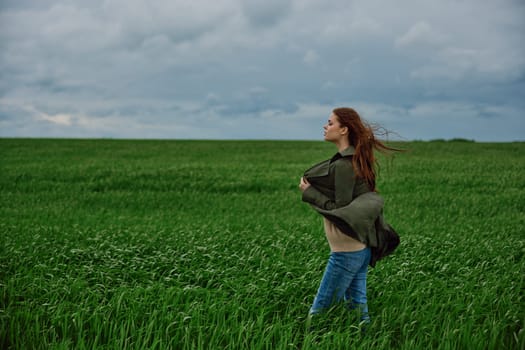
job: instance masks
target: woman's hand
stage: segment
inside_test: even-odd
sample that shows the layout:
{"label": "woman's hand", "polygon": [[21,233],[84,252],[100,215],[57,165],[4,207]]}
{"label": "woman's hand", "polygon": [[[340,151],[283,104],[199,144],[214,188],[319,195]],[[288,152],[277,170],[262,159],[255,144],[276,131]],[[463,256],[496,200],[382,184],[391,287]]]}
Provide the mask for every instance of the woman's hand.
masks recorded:
{"label": "woman's hand", "polygon": [[310,184],[305,177],[301,177],[301,178],[300,182],[299,187],[302,193],[303,192],[307,189],[307,188],[311,186]]}

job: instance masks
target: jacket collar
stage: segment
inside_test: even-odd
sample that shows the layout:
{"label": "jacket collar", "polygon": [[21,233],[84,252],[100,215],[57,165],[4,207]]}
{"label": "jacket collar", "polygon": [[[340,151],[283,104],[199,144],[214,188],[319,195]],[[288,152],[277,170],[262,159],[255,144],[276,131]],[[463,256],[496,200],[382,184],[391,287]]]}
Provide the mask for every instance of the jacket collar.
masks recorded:
{"label": "jacket collar", "polygon": [[345,149],[342,151],[338,152],[342,157],[354,155],[355,154],[355,150],[353,146],[349,146],[349,147]]}
{"label": "jacket collar", "polygon": [[334,161],[340,158],[341,158],[354,155],[355,154],[355,150],[353,146],[349,146],[349,147],[343,150],[336,153],[331,159],[331,161]]}

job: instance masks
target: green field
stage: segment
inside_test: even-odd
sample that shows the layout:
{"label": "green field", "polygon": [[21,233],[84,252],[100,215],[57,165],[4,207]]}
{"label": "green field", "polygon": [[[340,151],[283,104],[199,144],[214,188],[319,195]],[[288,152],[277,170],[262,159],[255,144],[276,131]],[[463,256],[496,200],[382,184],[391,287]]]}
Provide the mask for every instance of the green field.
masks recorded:
{"label": "green field", "polygon": [[310,329],[305,329],[305,317],[317,289],[329,252],[319,215],[300,200],[299,178],[307,167],[334,154],[334,145],[321,142],[278,141],[177,141],[0,139],[0,326],[0,349],[430,349],[525,349],[525,143],[415,142],[396,144],[410,150],[390,160],[382,158],[378,188],[386,201],[385,217],[402,237],[398,250],[369,271],[369,301],[372,323],[365,335],[359,331],[354,315],[336,307]]}

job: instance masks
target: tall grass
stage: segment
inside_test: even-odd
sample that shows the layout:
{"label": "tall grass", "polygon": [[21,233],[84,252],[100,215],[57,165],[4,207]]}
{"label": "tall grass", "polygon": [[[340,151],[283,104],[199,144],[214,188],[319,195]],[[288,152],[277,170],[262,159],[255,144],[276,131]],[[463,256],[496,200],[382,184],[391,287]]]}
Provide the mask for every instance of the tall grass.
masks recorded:
{"label": "tall grass", "polygon": [[8,349],[325,349],[344,348],[375,349],[523,349],[525,345],[525,303],[523,298],[525,269],[525,143],[411,142],[400,146],[411,150],[390,160],[381,157],[379,189],[386,200],[385,217],[401,234],[402,243],[394,255],[380,262],[369,274],[369,305],[373,321],[366,334],[361,334],[355,316],[337,307],[320,319],[312,330],[305,329],[305,317],[319,283],[328,254],[320,217],[299,199],[298,180],[305,168],[334,154],[333,145],[319,142],[227,141],[176,141],[0,139],[0,347]]}

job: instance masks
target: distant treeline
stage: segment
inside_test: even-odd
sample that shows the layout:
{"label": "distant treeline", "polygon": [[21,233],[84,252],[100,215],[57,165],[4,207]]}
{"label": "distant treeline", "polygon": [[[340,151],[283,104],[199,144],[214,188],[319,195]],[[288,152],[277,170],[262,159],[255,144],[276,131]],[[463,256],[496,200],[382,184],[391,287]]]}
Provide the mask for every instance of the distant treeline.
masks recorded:
{"label": "distant treeline", "polygon": [[454,138],[450,139],[447,139],[449,140],[443,139],[431,139],[430,142],[475,142],[475,140],[468,139],[462,138]]}

